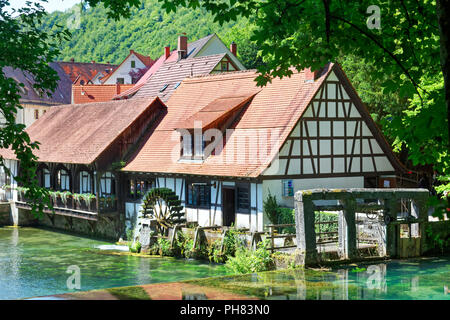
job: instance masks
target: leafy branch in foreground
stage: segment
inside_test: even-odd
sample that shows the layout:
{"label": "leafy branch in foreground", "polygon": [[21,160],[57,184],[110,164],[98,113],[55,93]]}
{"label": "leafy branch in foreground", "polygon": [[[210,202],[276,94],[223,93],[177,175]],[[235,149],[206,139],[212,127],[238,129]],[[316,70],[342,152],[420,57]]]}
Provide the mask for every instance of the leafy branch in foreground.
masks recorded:
{"label": "leafy branch in foreground", "polygon": [[[40,31],[38,26],[46,14],[42,6],[37,2],[26,4],[29,6],[19,9],[9,9],[10,4],[8,0],[0,0],[0,68],[9,67],[22,70],[26,74],[35,78],[34,88],[41,96],[50,95],[56,88],[58,78],[56,72],[49,66],[49,62],[53,61],[58,54],[58,50],[52,47],[53,41],[69,36],[67,32],[62,32],[52,37]],[[26,195],[32,205],[32,212],[38,216],[45,204],[49,203],[48,192],[39,186],[36,176],[36,164],[37,158],[32,152],[40,147],[38,142],[31,141],[23,124],[17,124],[15,120],[18,110],[22,109],[19,92],[24,85],[11,78],[6,77],[2,71],[0,77],[0,111],[4,121],[3,127],[0,131],[0,148],[11,149],[20,163],[20,170],[15,179],[18,183],[27,187]],[[1,156],[0,164],[4,166],[4,160]]]}

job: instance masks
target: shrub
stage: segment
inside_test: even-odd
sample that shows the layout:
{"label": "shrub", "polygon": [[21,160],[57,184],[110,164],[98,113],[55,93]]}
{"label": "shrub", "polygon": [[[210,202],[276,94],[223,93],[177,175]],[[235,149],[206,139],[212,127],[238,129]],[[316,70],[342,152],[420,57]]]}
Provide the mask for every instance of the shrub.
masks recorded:
{"label": "shrub", "polygon": [[264,212],[267,216],[272,224],[277,224],[278,222],[279,210],[279,206],[277,202],[276,197],[271,195],[270,190],[269,193],[268,198],[263,201],[263,210]]}
{"label": "shrub", "polygon": [[323,222],[327,222],[336,221],[336,223],[329,224],[315,225],[315,232],[334,232],[338,230],[338,221],[337,223],[338,218],[338,214],[334,213],[322,212],[316,212],[315,215],[315,221],[316,223],[320,221]]}
{"label": "shrub", "polygon": [[216,240],[209,245],[207,249],[207,253],[209,260],[209,261],[217,263],[223,263],[226,261],[226,257],[221,251],[221,242],[220,240]]}
{"label": "shrub", "polygon": [[[295,219],[294,214],[295,216],[295,210],[291,208],[280,207],[279,209],[278,224],[295,224]],[[295,234],[296,230],[295,231],[295,226],[291,226],[289,227],[284,227],[279,231],[282,233],[290,233]]]}
{"label": "shrub", "polygon": [[157,243],[159,250],[159,254],[162,256],[170,256],[174,255],[172,253],[171,244],[169,240],[163,238],[159,238],[157,242]]}
{"label": "shrub", "polygon": [[139,241],[135,241],[134,243],[129,244],[129,248],[130,252],[135,253],[139,253],[141,249],[141,245]]}
{"label": "shrub", "polygon": [[228,257],[225,266],[228,271],[234,274],[244,274],[265,271],[270,270],[274,268],[274,261],[271,253],[268,248],[270,242],[266,240],[259,243],[256,250],[254,251],[251,250],[242,246],[238,247],[236,251],[235,257]]}

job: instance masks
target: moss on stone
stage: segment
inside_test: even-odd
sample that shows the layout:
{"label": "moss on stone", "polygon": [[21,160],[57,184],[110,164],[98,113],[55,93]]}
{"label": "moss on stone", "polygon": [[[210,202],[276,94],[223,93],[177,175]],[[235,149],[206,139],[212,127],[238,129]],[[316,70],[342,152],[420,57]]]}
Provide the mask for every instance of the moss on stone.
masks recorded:
{"label": "moss on stone", "polygon": [[147,293],[143,288],[139,286],[134,286],[136,287],[123,287],[106,289],[106,291],[114,296],[120,300],[151,300]]}

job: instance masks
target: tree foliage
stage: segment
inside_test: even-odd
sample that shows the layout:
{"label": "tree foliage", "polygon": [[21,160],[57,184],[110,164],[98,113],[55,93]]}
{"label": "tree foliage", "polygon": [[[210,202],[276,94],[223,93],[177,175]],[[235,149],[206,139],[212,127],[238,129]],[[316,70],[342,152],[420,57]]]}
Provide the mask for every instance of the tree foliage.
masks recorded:
{"label": "tree foliage", "polygon": [[[340,56],[351,55],[363,60],[370,70],[365,76],[368,84],[375,83],[382,88],[381,95],[395,95],[394,108],[398,101],[406,100],[410,106],[403,112],[406,104],[400,104],[401,110],[395,114],[383,108],[386,115],[397,118],[392,124],[397,130],[388,130],[396,144],[408,147],[413,163],[437,164],[437,169],[445,175],[446,161],[441,160],[448,155],[450,105],[449,60],[448,20],[449,14],[448,2],[440,0],[404,0],[400,1],[378,0],[347,1],[343,0],[242,0],[238,1],[218,0],[159,0],[168,12],[176,11],[179,5],[194,8],[204,8],[213,14],[215,21],[224,24],[242,17],[252,17],[256,27],[251,38],[260,50],[264,63],[258,66],[260,74],[256,79],[259,85],[265,85],[275,77],[283,77],[292,75],[291,65],[299,71],[310,66],[314,71],[330,61],[339,61]],[[434,112],[432,119],[440,119],[438,128],[429,131],[426,136],[415,134],[410,130],[429,123],[430,119],[424,120],[425,111]],[[444,76],[445,90],[435,90],[430,94],[429,80],[433,79],[439,82],[439,74]],[[436,141],[434,152],[426,154],[428,141]],[[422,115],[416,121],[415,113]],[[379,93],[371,98],[381,97]],[[443,138],[442,131],[447,137]]]}
{"label": "tree foliage", "polygon": [[[119,64],[128,54],[131,49],[155,59],[162,55],[164,46],[169,46],[174,50],[177,45],[177,39],[179,34],[185,31],[190,42],[216,32],[228,47],[233,40],[238,44],[238,57],[242,59],[247,68],[255,68],[254,58],[257,52],[255,45],[249,41],[251,35],[248,19],[232,21],[221,26],[214,21],[213,15],[202,9],[179,8],[177,12],[166,13],[161,4],[156,0],[141,0],[140,5],[129,8],[130,16],[115,20],[111,15],[109,7],[100,3],[94,7],[84,6],[79,16],[79,25],[71,29],[71,38],[62,42],[59,46],[60,53],[57,59],[67,61],[72,58],[82,62],[89,62],[93,60],[99,62],[109,62]],[[55,11],[47,16],[42,25],[42,30],[48,33],[58,32],[60,26],[65,26],[75,12],[75,8],[62,12]]]}
{"label": "tree foliage", "polygon": [[[55,48],[55,42],[67,37],[68,33],[62,32],[52,37],[40,31],[39,26],[46,14],[39,2],[20,9],[11,9],[9,0],[0,0],[0,68],[9,67],[20,69],[33,75],[36,82],[34,88],[42,95],[50,94],[56,88],[58,76],[48,63],[54,60],[58,53]],[[0,131],[0,148],[9,148],[13,150],[17,159],[21,164],[20,176],[16,177],[17,182],[27,186],[26,197],[31,200],[33,213],[41,212],[45,204],[49,204],[48,192],[39,187],[36,177],[36,157],[32,152],[40,147],[38,142],[32,141],[24,130],[25,126],[14,121],[17,113],[21,108],[19,91],[24,85],[11,78],[6,77],[2,71],[0,77],[0,110],[5,122]],[[4,167],[4,159],[0,157],[0,162]]]}

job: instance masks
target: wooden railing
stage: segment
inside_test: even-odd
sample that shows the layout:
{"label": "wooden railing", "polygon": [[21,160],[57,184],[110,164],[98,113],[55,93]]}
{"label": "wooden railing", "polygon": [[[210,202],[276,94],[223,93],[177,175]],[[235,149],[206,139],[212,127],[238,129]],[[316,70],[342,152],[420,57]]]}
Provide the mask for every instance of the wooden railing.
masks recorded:
{"label": "wooden railing", "polygon": [[286,249],[291,248],[295,248],[296,246],[295,244],[289,245],[285,245],[278,247],[275,246],[275,239],[280,238],[295,238],[296,234],[289,233],[283,234],[279,234],[277,231],[278,228],[283,228],[295,226],[295,224],[278,224],[276,225],[267,225],[265,226],[269,228],[267,239],[270,239],[270,249],[272,253],[276,250]]}

